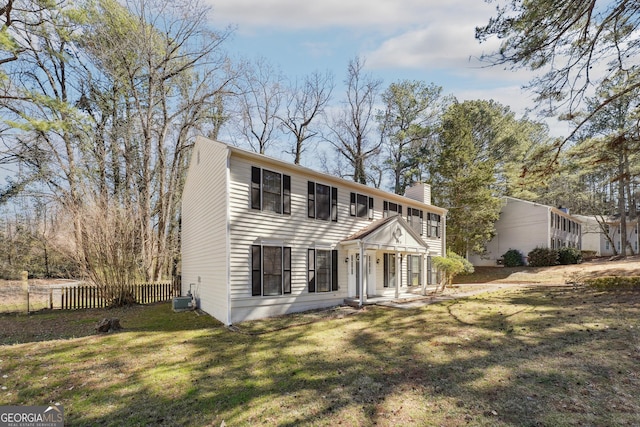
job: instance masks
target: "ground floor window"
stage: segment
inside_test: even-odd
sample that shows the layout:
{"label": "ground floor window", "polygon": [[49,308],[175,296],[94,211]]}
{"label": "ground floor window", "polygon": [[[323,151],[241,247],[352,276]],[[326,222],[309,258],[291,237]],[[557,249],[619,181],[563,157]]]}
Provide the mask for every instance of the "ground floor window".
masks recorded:
{"label": "ground floor window", "polygon": [[413,255],[409,255],[407,261],[407,270],[408,286],[420,286],[422,283],[422,260],[420,256]]}
{"label": "ground floor window", "polygon": [[251,257],[252,279],[252,296],[273,296],[291,293],[291,248],[282,246],[269,246],[253,245]]}
{"label": "ground floor window", "polygon": [[308,249],[308,290],[310,293],[336,291],[338,290],[338,250]]}

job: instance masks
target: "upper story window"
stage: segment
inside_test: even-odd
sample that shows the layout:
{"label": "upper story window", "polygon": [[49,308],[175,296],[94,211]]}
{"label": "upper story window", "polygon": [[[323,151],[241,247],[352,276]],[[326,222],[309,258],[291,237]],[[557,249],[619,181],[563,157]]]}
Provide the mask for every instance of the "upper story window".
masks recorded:
{"label": "upper story window", "polygon": [[291,215],[291,180],[290,176],[267,170],[256,167],[252,167],[251,172],[251,208],[261,210]]}
{"label": "upper story window", "polygon": [[353,216],[363,218],[373,219],[374,211],[374,201],[373,197],[368,197],[368,196],[352,192],[350,195],[350,215]]}
{"label": "upper story window", "polygon": [[423,211],[409,207],[407,209],[407,220],[409,224],[419,235],[423,235]]}
{"label": "upper story window", "polygon": [[396,203],[385,201],[383,203],[383,216],[384,218],[395,215],[402,215],[402,205]]}
{"label": "upper story window", "polygon": [[440,238],[440,229],[441,219],[440,215],[432,213],[427,213],[427,237],[435,237]]}
{"label": "upper story window", "polygon": [[308,217],[337,222],[338,218],[338,190],[337,188],[310,181],[308,181]]}

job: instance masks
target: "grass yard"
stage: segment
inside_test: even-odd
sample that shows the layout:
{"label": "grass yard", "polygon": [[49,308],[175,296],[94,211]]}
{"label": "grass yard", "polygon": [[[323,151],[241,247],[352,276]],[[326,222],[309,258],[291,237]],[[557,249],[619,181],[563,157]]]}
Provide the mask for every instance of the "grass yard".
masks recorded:
{"label": "grass yard", "polygon": [[[169,303],[124,309],[42,313],[29,316],[0,316],[0,405],[42,405],[62,403],[68,425],[125,425],[212,426],[296,425],[573,426],[581,425],[608,426],[640,425],[640,291],[605,293],[572,286],[538,287],[502,290],[407,310],[371,306],[354,314],[339,310],[326,313],[311,313],[237,325],[237,331],[228,330],[208,316],[192,312],[172,313]],[[119,317],[124,331],[97,336],[92,329],[102,317]]]}

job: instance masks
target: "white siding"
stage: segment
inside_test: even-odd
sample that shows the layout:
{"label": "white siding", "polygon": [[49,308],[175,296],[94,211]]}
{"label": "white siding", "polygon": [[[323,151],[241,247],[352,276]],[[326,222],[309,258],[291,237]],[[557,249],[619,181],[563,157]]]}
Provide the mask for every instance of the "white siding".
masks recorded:
{"label": "white siding", "polygon": [[228,215],[227,166],[227,146],[198,137],[194,148],[183,195],[182,212],[182,291],[184,295],[191,284],[195,285],[195,292],[201,309],[225,323],[229,324],[228,315],[228,240],[227,219]]}
{"label": "white siding", "polygon": [[487,245],[487,253],[481,259],[478,255],[470,257],[473,265],[482,265],[495,266],[498,260],[510,249],[517,249],[526,257],[529,252],[537,247],[549,247],[549,224],[550,218],[549,207],[532,203],[506,198],[506,204],[501,211],[500,217],[495,224],[496,235]]}
{"label": "white siding", "polygon": [[[320,176],[310,176],[306,170],[291,165],[279,164],[233,153],[230,163],[230,228],[231,232],[230,253],[232,322],[339,304],[347,297],[347,265],[344,261],[348,254],[337,243],[372,223],[370,219],[350,217],[350,193],[355,192],[374,197],[374,221],[383,217],[383,200],[393,200],[403,204],[403,215],[406,219],[407,206],[423,210],[425,216],[423,236],[430,246],[430,251],[439,254],[441,250],[441,239],[426,239],[426,216],[429,206],[414,201],[387,193],[383,196],[378,192],[363,186]],[[292,248],[292,293],[275,297],[251,296],[250,249],[260,239],[282,243]],[[250,183],[252,165],[291,176],[291,216],[250,209]],[[312,293],[307,292],[307,250],[315,246],[339,250],[338,259],[339,290],[334,292]],[[307,217],[307,185],[309,180],[338,188],[338,222],[326,221]]]}
{"label": "white siding", "polygon": [[[537,247],[550,248],[555,244],[557,249],[563,246],[580,247],[581,238],[579,227],[569,229],[569,222],[576,224],[580,222],[577,218],[552,207],[509,197],[505,197],[505,204],[502,209],[498,220],[495,224],[496,235],[487,245],[487,252],[484,256],[472,255],[469,260],[475,265],[483,266],[495,266],[500,258],[510,249],[515,249],[520,251],[526,259],[528,253]],[[560,218],[560,228],[551,223],[551,213]],[[562,218],[565,218],[566,228],[562,228]]]}

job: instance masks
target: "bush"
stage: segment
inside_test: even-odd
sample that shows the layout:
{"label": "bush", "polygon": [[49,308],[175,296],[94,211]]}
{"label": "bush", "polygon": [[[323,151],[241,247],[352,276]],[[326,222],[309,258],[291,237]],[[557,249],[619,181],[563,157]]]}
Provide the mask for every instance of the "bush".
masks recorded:
{"label": "bush", "polygon": [[474,268],[472,264],[465,258],[452,251],[448,250],[447,253],[447,257],[450,258],[455,259],[461,262],[463,266],[462,270],[459,274],[465,275],[474,273]]}
{"label": "bush", "polygon": [[442,290],[444,290],[445,286],[451,283],[455,276],[461,274],[470,274],[474,272],[474,267],[470,262],[463,257],[451,251],[447,251],[447,257],[433,257],[433,265],[438,271],[442,273],[442,278],[441,282]]}
{"label": "bush", "polygon": [[504,261],[504,267],[516,267],[524,265],[524,261],[523,256],[521,252],[515,249],[509,249],[502,257]]}
{"label": "bush", "polygon": [[555,249],[537,247],[531,251],[528,255],[528,262],[529,266],[536,267],[554,266],[558,264],[558,251],[554,250]]}
{"label": "bush", "polygon": [[582,263],[583,259],[581,251],[575,248],[563,247],[558,252],[558,260],[560,264],[564,265],[573,264],[577,264]]}

